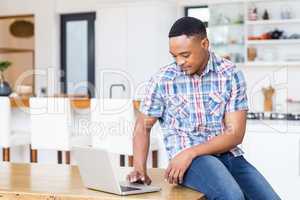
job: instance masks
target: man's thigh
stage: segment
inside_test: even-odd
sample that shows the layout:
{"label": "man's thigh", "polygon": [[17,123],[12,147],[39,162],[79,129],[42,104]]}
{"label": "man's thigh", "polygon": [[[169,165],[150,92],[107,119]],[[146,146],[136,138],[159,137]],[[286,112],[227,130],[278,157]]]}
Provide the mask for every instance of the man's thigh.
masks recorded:
{"label": "man's thigh", "polygon": [[228,199],[243,200],[244,196],[239,186],[233,177],[228,170],[220,160],[214,156],[207,155],[203,156],[200,156],[194,159],[184,176],[183,183],[182,185],[196,190],[205,194],[208,199],[224,199]]}
{"label": "man's thigh", "polygon": [[278,200],[280,199],[278,195],[276,193],[271,186],[259,171],[254,167],[242,156],[234,157],[231,161],[231,168],[230,170],[232,175],[238,183],[241,188],[243,191],[247,199],[252,200],[252,199],[259,200],[268,200],[266,199]]}

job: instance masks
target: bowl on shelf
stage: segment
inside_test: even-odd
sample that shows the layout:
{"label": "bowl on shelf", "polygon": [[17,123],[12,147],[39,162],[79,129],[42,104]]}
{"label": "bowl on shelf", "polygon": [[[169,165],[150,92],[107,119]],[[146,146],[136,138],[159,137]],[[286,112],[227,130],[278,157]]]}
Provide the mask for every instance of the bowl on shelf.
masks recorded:
{"label": "bowl on shelf", "polygon": [[20,96],[29,96],[31,95],[33,90],[32,91],[32,86],[28,85],[20,85],[16,86],[16,93]]}

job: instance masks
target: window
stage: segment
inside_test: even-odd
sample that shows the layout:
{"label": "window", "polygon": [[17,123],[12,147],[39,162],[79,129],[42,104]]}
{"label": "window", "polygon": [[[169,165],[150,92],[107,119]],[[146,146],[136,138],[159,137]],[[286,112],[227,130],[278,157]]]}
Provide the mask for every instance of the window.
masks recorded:
{"label": "window", "polygon": [[185,7],[185,16],[187,16],[194,17],[199,19],[203,22],[205,23],[206,28],[208,27],[208,23],[210,15],[208,6],[194,6],[192,7]]}
{"label": "window", "polygon": [[74,95],[79,95],[93,97],[95,92],[94,90],[95,80],[95,25],[96,13],[92,12],[93,13],[79,13],[65,14],[61,15],[61,69],[64,73],[61,79],[62,83],[62,90],[65,94]]}

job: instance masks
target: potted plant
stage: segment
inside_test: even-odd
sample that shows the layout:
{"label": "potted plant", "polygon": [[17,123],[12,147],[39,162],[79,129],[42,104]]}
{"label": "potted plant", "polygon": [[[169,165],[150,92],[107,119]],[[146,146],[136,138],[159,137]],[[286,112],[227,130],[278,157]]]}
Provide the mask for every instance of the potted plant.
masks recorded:
{"label": "potted plant", "polygon": [[4,78],[4,74],[3,74],[6,69],[10,67],[12,63],[8,61],[0,61],[0,96],[6,96],[10,95],[11,91],[11,89],[8,83],[9,82],[6,82]]}

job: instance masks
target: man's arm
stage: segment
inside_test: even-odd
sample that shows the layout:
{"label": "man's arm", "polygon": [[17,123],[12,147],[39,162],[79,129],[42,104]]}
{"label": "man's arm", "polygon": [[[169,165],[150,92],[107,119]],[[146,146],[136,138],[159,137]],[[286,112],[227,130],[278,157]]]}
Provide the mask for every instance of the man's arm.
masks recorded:
{"label": "man's arm", "polygon": [[182,182],[183,176],[186,170],[189,166],[194,158],[198,156],[205,155],[220,153],[226,152],[235,147],[242,142],[245,133],[246,123],[246,115],[247,111],[238,111],[234,112],[229,112],[225,113],[224,123],[225,125],[225,132],[213,138],[205,143],[194,146],[185,150],[181,152],[172,159],[167,169],[165,174],[165,178],[171,183],[175,183]]}
{"label": "man's arm", "polygon": [[224,133],[217,136],[213,138],[209,141],[201,145],[196,146],[191,148],[191,152],[196,156],[210,154],[222,153],[228,151],[233,148],[242,143],[243,138],[245,133],[246,123],[246,117],[247,111],[237,111],[235,112],[225,113],[225,117],[224,121],[225,125],[225,129]]}
{"label": "man's arm", "polygon": [[147,116],[141,113],[140,113],[137,119],[134,131],[133,142],[133,147],[134,163],[134,167],[139,170],[146,170],[146,164],[149,147],[150,137],[150,132],[152,127],[157,120],[157,118]]}
{"label": "man's arm", "polygon": [[130,182],[135,182],[140,180],[147,184],[151,184],[151,180],[147,175],[147,166],[146,168],[147,161],[147,157],[149,149],[150,137],[150,132],[152,127],[155,123],[157,120],[157,118],[147,116],[141,113],[139,113],[135,126],[133,140],[133,153],[134,161],[133,159],[134,167],[134,171],[129,174],[127,178]]}

